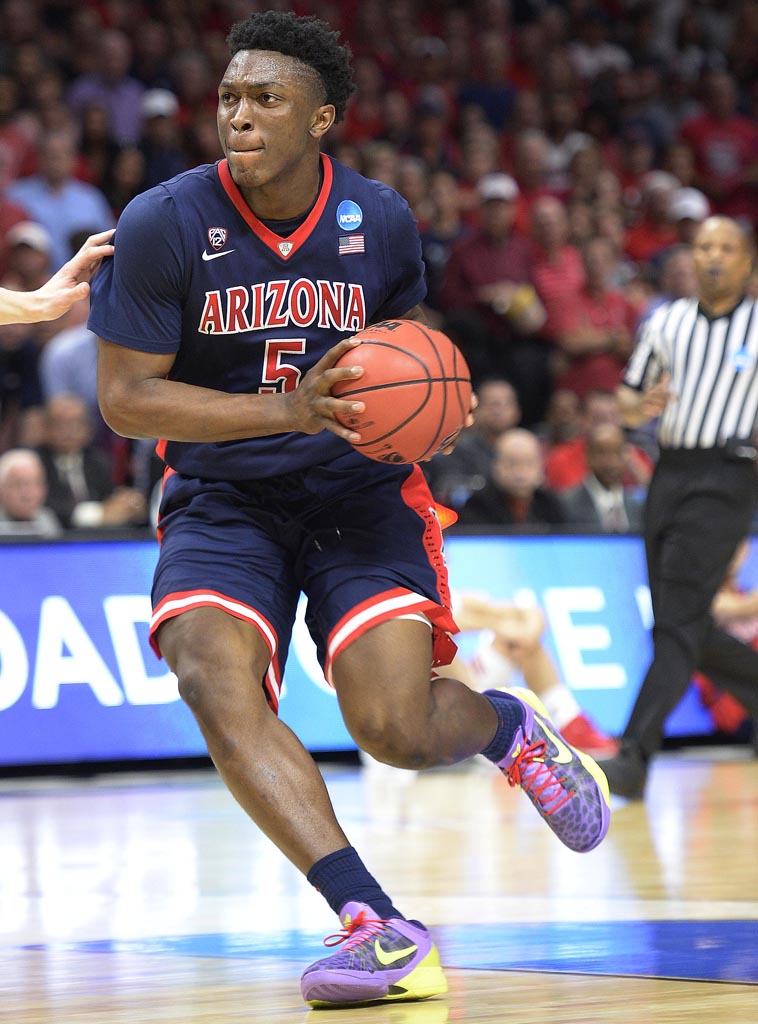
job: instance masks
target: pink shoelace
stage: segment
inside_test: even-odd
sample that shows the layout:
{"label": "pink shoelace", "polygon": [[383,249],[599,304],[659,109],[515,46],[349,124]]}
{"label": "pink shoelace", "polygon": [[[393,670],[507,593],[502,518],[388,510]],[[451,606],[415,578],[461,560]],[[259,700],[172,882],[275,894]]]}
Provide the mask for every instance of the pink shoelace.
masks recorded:
{"label": "pink shoelace", "polygon": [[[506,774],[510,787],[521,786],[540,806],[546,816],[550,816],[566,804],[576,793],[572,790],[566,790],[562,785],[561,781],[554,773],[554,769],[543,762],[547,747],[545,742],[541,740],[536,742],[525,744]],[[564,795],[548,809],[542,802],[543,793],[552,786],[560,786]],[[542,765],[531,777],[524,781],[524,771],[536,762]]]}
{"label": "pink shoelace", "polygon": [[333,947],[345,941],[347,950],[361,943],[365,938],[379,933],[386,921],[370,916],[369,911],[361,911],[347,925],[343,925],[341,930],[328,936],[323,940],[323,944],[328,947]]}

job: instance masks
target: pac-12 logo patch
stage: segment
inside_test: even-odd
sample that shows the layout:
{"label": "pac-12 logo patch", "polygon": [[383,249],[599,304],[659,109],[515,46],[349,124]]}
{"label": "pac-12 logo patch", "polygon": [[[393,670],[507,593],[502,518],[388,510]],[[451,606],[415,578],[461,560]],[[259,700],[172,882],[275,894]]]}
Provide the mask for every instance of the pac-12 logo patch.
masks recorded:
{"label": "pac-12 logo patch", "polygon": [[228,232],[226,228],[220,227],[210,227],[207,233],[210,246],[215,250],[220,250],[226,243],[228,236]]}
{"label": "pac-12 logo patch", "polygon": [[343,200],[338,206],[336,215],[337,223],[341,230],[346,231],[352,231],[357,229],[361,225],[363,218],[363,213],[361,208],[358,204],[351,200]]}

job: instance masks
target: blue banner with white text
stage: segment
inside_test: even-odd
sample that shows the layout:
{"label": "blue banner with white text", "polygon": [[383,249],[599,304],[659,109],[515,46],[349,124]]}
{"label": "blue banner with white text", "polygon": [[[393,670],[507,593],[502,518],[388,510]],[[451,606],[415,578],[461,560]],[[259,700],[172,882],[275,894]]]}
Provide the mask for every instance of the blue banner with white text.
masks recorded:
{"label": "blue banner with white text", "polygon": [[[150,586],[158,549],[150,539],[7,544],[0,546],[0,766],[193,757],[207,752],[193,717],[179,699],[174,676],[149,648]],[[622,730],[649,661],[651,610],[640,537],[556,536],[451,536],[445,541],[452,588],[495,600],[540,605],[547,619],[546,645],[581,705],[605,731],[615,733]],[[301,604],[286,671],[280,714],[312,752],[351,750],[355,748],[340,718],[336,698],[323,679],[304,620]],[[692,692],[668,720],[669,735],[700,735],[711,731],[710,720]],[[463,655],[471,654],[480,638],[473,634],[457,637]],[[758,577],[758,560],[752,550],[742,575]]]}

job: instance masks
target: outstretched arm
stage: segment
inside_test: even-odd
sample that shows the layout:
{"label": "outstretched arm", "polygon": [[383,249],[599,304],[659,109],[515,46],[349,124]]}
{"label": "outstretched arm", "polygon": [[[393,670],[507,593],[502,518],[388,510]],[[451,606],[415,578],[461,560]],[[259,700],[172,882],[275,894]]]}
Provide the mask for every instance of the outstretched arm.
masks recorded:
{"label": "outstretched arm", "polygon": [[89,237],[78,252],[39,289],[29,292],[20,292],[0,288],[0,324],[27,323],[55,320],[68,311],[75,302],[86,297],[89,292],[89,282],[104,257],[112,255],[114,251],[113,245],[108,244],[114,229],[109,229]]}

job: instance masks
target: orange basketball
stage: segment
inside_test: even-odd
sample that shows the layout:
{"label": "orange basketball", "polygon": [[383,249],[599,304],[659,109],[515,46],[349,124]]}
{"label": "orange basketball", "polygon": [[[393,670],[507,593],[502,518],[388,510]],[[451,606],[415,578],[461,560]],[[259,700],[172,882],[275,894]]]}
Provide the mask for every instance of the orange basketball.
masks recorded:
{"label": "orange basketball", "polygon": [[362,440],[354,445],[357,451],[376,461],[395,463],[414,463],[429,458],[443,448],[463,426],[471,405],[471,385],[469,371],[463,356],[450,339],[443,333],[412,320],[394,320],[371,325],[357,334],[363,344],[340,357],[336,366],[362,366],[365,373],[358,379],[338,382],[331,390],[335,397],[365,402],[365,412],[341,417],[339,422],[362,435]]}

